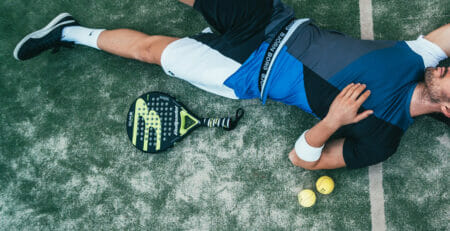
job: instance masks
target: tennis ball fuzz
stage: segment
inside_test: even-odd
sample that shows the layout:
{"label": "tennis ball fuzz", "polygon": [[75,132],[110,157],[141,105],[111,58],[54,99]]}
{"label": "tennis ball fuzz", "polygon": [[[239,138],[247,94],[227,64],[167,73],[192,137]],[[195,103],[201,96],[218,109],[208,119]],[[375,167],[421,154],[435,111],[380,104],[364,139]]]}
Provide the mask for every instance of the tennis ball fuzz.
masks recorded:
{"label": "tennis ball fuzz", "polygon": [[319,178],[316,183],[316,188],[319,193],[324,194],[330,194],[334,189],[335,184],[334,183],[333,179],[328,176],[323,176]]}
{"label": "tennis ball fuzz", "polygon": [[316,197],[315,192],[309,189],[304,189],[298,193],[298,200],[300,205],[304,207],[310,207],[314,205],[316,201]]}

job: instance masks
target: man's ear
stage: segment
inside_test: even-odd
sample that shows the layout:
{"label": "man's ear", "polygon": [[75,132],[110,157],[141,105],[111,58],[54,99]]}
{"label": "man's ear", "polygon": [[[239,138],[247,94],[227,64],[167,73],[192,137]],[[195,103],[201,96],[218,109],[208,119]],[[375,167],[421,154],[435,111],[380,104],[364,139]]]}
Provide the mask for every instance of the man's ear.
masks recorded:
{"label": "man's ear", "polygon": [[442,105],[441,106],[441,112],[448,118],[450,118],[450,108],[448,106]]}

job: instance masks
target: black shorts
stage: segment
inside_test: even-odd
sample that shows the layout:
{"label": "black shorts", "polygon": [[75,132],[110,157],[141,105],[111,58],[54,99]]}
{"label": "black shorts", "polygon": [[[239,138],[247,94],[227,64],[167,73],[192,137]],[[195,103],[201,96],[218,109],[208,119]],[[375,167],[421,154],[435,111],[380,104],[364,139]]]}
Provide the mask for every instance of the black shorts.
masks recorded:
{"label": "black shorts", "polygon": [[171,43],[165,48],[161,56],[161,66],[168,75],[182,79],[206,91],[229,98],[237,99],[234,90],[224,84],[227,78],[237,71],[252,53],[265,41],[270,42],[284,25],[294,17],[294,12],[278,0],[196,0],[194,8],[202,13],[204,17],[214,30],[205,30],[201,33],[193,36],[182,38]]}
{"label": "black shorts", "polygon": [[207,22],[213,27],[215,33],[202,33],[190,37],[205,44],[218,51],[224,55],[242,64],[250,55],[254,51],[256,50],[263,41],[272,39],[285,23],[294,17],[294,11],[287,7],[279,0],[195,0],[194,9],[198,10],[204,17]]}

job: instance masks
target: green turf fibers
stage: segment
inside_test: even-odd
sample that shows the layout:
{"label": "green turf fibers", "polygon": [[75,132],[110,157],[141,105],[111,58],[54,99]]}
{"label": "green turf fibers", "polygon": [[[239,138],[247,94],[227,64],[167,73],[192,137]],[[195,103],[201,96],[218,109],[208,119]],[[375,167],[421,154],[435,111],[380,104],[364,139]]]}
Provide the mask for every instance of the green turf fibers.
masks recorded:
{"label": "green turf fibers", "polygon": [[[44,53],[37,58],[24,62],[13,60],[12,53],[15,45],[25,34],[42,27],[59,12],[70,12],[85,26],[111,29],[118,28],[131,28],[151,34],[162,34],[179,37],[195,34],[207,26],[199,14],[174,0],[68,1],[41,1],[5,0],[0,3],[0,58],[2,62],[0,66],[0,230],[275,230],[369,230],[371,226],[367,168],[358,170],[306,171],[292,166],[286,157],[300,133],[318,121],[314,118],[296,108],[269,101],[264,107],[257,100],[235,101],[207,93],[179,80],[166,76],[159,67],[110,55],[90,48],[77,46],[74,50],[63,49],[57,54]],[[421,119],[407,133],[398,154],[386,162],[384,173],[387,225],[389,229],[402,230],[403,225],[408,224],[412,227],[444,229],[448,221],[448,183],[444,182],[448,167],[445,144],[448,140],[449,130],[428,119]],[[200,116],[215,116],[232,115],[238,107],[243,107],[247,113],[233,133],[215,129],[198,129],[173,149],[161,155],[147,155],[136,150],[128,140],[125,128],[125,119],[129,106],[136,97],[152,89],[172,94]],[[322,27],[338,30],[359,37],[359,14],[358,1],[291,0],[286,2],[294,7],[298,17],[311,17]],[[319,195],[316,205],[308,210],[298,206],[296,195],[301,189],[312,188],[316,179],[323,174],[331,175],[336,183],[335,191],[329,196]],[[387,27],[382,31],[375,20],[376,37],[395,39],[413,36],[395,28]],[[409,13],[387,1],[374,4],[379,9],[381,5],[390,12],[399,10],[403,16]],[[383,14],[389,20],[413,27],[415,20],[396,19]],[[430,17],[425,20],[432,26],[445,22],[446,17]],[[421,4],[426,9],[433,7]],[[415,168],[419,163],[422,169]]]}

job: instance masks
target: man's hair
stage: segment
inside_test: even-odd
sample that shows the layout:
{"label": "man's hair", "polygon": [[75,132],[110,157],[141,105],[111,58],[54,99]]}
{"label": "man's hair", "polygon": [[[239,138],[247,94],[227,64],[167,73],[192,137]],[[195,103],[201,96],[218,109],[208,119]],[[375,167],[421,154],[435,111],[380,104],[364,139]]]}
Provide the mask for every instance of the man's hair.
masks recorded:
{"label": "man's hair", "polygon": [[426,115],[429,116],[434,119],[444,123],[445,124],[449,127],[450,127],[450,118],[449,118],[445,116],[441,113],[433,113]]}

